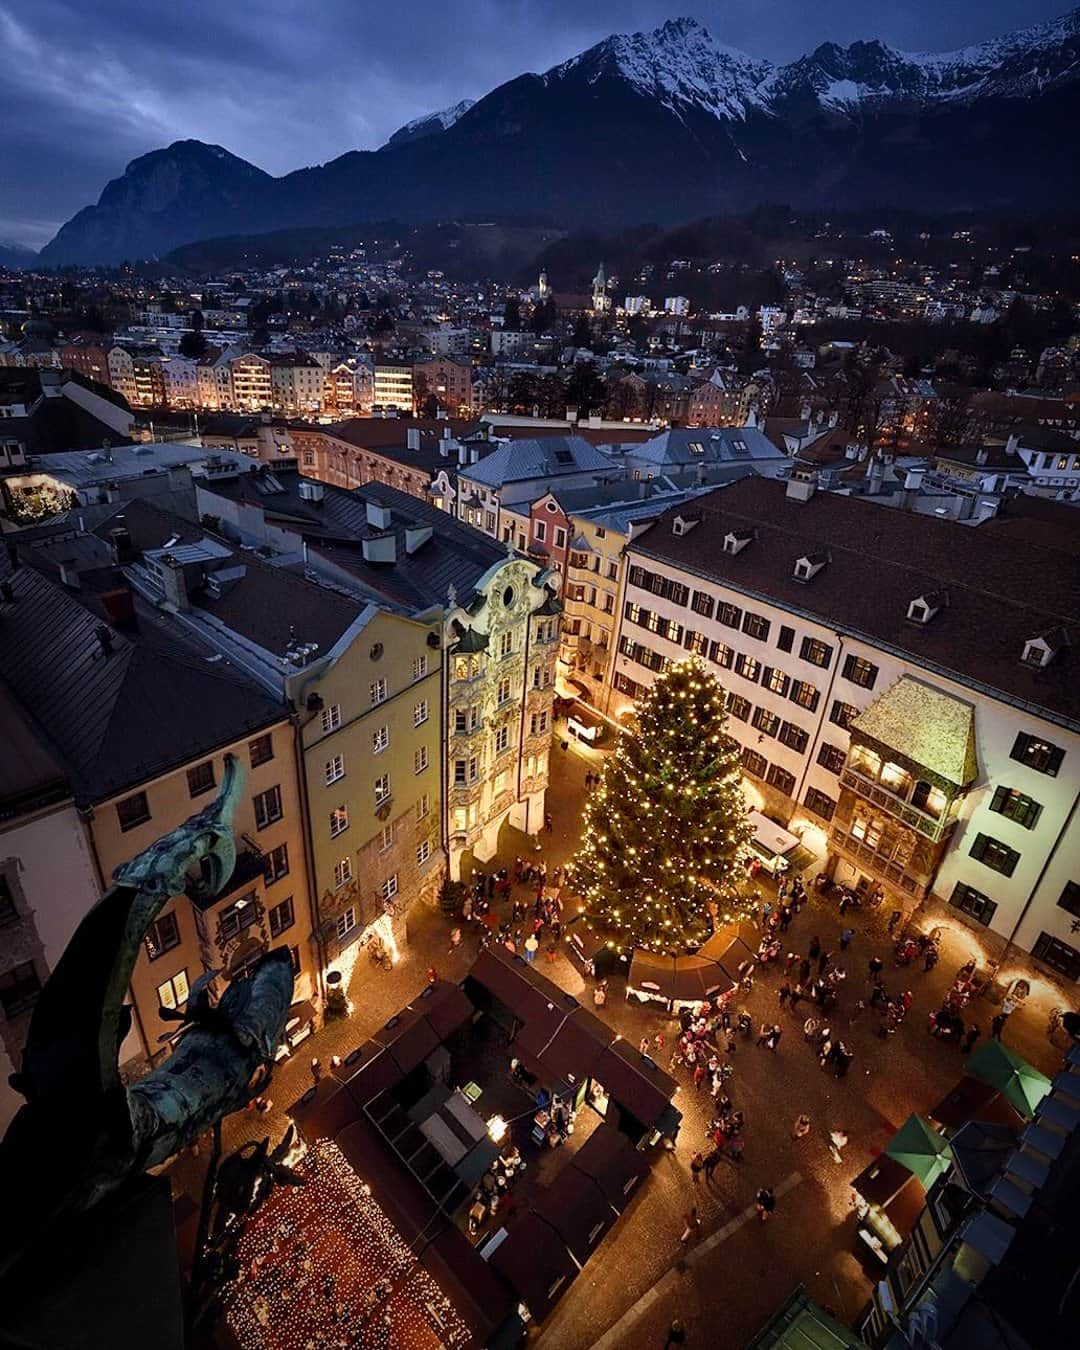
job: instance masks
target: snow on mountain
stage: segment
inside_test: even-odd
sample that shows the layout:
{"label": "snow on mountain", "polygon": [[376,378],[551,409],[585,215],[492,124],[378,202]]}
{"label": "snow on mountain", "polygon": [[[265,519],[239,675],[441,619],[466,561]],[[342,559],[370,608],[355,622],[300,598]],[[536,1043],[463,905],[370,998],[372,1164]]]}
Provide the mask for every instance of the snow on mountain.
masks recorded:
{"label": "snow on mountain", "polygon": [[466,98],[448,108],[416,118],[400,127],[386,142],[386,146],[400,144],[449,129],[475,104],[476,100]]}
{"label": "snow on mountain", "polygon": [[719,44],[703,25],[691,18],[672,19],[654,31],[615,35],[545,73],[546,83],[582,77],[591,85],[606,76],[621,78],[637,91],[681,117],[688,109],[697,108],[723,119],[743,119],[751,106],[763,106],[759,88],[774,69],[770,62],[753,58],[740,50]]}

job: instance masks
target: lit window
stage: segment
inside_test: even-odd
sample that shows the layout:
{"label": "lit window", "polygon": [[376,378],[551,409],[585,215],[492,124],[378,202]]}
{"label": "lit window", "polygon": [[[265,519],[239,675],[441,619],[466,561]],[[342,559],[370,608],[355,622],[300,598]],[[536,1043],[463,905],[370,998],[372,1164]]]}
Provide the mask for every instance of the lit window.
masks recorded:
{"label": "lit window", "polygon": [[189,996],[189,985],[186,970],[182,970],[169,979],[165,981],[157,987],[158,1006],[173,1011],[186,1002]]}
{"label": "lit window", "polygon": [[416,851],[417,865],[422,866],[427,863],[431,856],[431,844],[429,840],[423,840],[418,846]]}
{"label": "lit window", "polygon": [[414,707],[413,715],[414,721],[414,726],[420,726],[428,720],[429,714],[429,705],[427,700],[420,700]]}
{"label": "lit window", "polygon": [[335,755],[324,764],[324,780],[327,787],[345,776],[344,759],[342,755]]}
{"label": "lit window", "polygon": [[334,864],[334,889],[340,889],[351,881],[353,876],[352,861],[350,857],[344,857]]}
{"label": "lit window", "polygon": [[349,906],[336,920],[336,934],[339,941],[345,938],[356,926],[355,910]]}
{"label": "lit window", "polygon": [[322,711],[321,720],[322,730],[325,735],[341,726],[341,708],[339,704],[335,704],[324,708]]}
{"label": "lit window", "polygon": [[379,754],[386,750],[389,745],[389,730],[387,726],[383,726],[372,732],[372,749],[374,754]]}
{"label": "lit window", "polygon": [[283,814],[280,787],[275,786],[255,796],[253,800],[256,828],[260,830],[281,819]]}
{"label": "lit window", "polygon": [[417,801],[415,812],[417,820],[422,820],[426,818],[430,812],[430,797],[428,793],[423,793]]}
{"label": "lit window", "polygon": [[428,669],[428,659],[425,654],[414,659],[412,663],[412,674],[413,680],[418,680],[426,676]]}
{"label": "lit window", "polygon": [[370,702],[371,706],[375,706],[385,701],[387,697],[387,682],[385,678],[380,678],[371,682],[370,687]]}
{"label": "lit window", "polygon": [[347,831],[349,824],[349,817],[347,805],[343,804],[334,808],[330,814],[330,837],[334,838]]}
{"label": "lit window", "polygon": [[414,752],[414,772],[418,774],[426,770],[429,765],[429,752],[427,746],[421,746]]}
{"label": "lit window", "polygon": [[397,874],[392,874],[382,882],[381,889],[381,893],[384,901],[391,901],[398,893],[399,887]]}
{"label": "lit window", "polygon": [[374,794],[377,807],[390,799],[390,778],[389,774],[384,774],[376,778],[374,785]]}

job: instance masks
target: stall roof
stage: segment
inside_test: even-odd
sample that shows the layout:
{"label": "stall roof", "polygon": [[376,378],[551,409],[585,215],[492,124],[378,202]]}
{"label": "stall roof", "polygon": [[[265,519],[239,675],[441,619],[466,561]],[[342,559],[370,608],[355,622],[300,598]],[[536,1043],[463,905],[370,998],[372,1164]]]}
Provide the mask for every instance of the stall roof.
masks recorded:
{"label": "stall roof", "polygon": [[673,957],[635,949],[628,977],[628,983],[631,988],[654,986],[666,999],[684,1002],[697,1001],[730,991],[735,985],[735,981],[719,963],[699,954]]}
{"label": "stall roof", "polygon": [[660,1123],[671,1103],[677,1088],[675,1081],[637,1048],[620,1039],[604,1050],[593,1072],[613,1100],[647,1127],[653,1127]]}
{"label": "stall roof", "polygon": [[538,1196],[533,1207],[559,1234],[580,1266],[584,1264],[618,1216],[595,1179],[574,1167],[566,1166]]}
{"label": "stall roof", "polygon": [[758,810],[749,810],[748,819],[754,831],[752,842],[771,855],[784,856],[800,846],[801,840],[796,836]]}
{"label": "stall roof", "polygon": [[357,1117],[359,1106],[345,1085],[333,1077],[325,1077],[316,1085],[308,1089],[301,1098],[287,1109],[288,1116],[297,1123],[305,1138],[312,1141],[323,1138],[333,1138]]}
{"label": "stall roof", "polygon": [[561,1081],[576,1083],[592,1075],[605,1048],[613,1042],[615,1036],[604,1024],[580,1008],[572,1017],[566,1019],[544,1051],[543,1066]]}
{"label": "stall roof", "polygon": [[390,1054],[383,1048],[371,1058],[365,1056],[361,1068],[346,1079],[346,1086],[359,1107],[364,1107],[381,1093],[397,1085],[404,1076],[403,1071]]}
{"label": "stall roof", "polygon": [[756,953],[740,936],[730,937],[719,931],[701,947],[698,954],[719,964],[734,981],[737,975],[739,965],[748,960],[752,962],[756,962]]}
{"label": "stall roof", "polygon": [[1020,1129],[1024,1123],[1022,1118],[1001,1093],[987,1083],[965,1074],[956,1085],[936,1106],[926,1113],[931,1122],[945,1129],[956,1129],[973,1120],[1005,1125],[1012,1129]]}
{"label": "stall roof", "polygon": [[853,1189],[868,1203],[885,1208],[910,1184],[921,1185],[912,1171],[883,1152],[862,1171],[851,1183]]}
{"label": "stall roof", "polygon": [[442,1042],[426,1018],[419,1016],[402,1027],[399,1034],[388,1044],[387,1049],[404,1076],[409,1073],[430,1056]]}
{"label": "stall roof", "polygon": [[490,1264],[519,1294],[537,1322],[543,1321],[568,1288],[579,1272],[563,1240],[551,1224],[531,1210],[519,1218],[509,1230],[508,1236],[491,1255]]}
{"label": "stall roof", "polygon": [[591,1136],[570,1160],[569,1167],[581,1172],[596,1182],[610,1205],[622,1214],[639,1182],[648,1176],[650,1168],[647,1158],[633,1147],[628,1138],[609,1125],[603,1124],[596,1128]]}
{"label": "stall roof", "polygon": [[476,1010],[459,985],[444,980],[434,985],[428,985],[414,1004],[423,1014],[440,1040],[444,1041],[471,1019]]}

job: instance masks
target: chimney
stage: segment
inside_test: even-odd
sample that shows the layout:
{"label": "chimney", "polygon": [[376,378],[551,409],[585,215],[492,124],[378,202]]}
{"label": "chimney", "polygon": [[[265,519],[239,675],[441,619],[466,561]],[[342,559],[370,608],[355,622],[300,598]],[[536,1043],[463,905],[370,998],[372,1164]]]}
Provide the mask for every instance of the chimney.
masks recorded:
{"label": "chimney", "polygon": [[110,629],[104,624],[98,624],[95,629],[95,635],[98,641],[102,655],[107,658],[112,654],[113,646],[113,635]]}
{"label": "chimney", "polygon": [[131,535],[126,527],[117,527],[109,531],[108,538],[114,560],[119,566],[135,561],[135,553]]}
{"label": "chimney", "polygon": [[785,494],[787,499],[806,503],[815,493],[816,485],[813,477],[790,477],[787,482]]}
{"label": "chimney", "polygon": [[459,467],[463,467],[467,465],[468,461],[468,454],[467,447],[462,443],[458,448],[458,461]]}
{"label": "chimney", "polygon": [[186,611],[191,608],[183,565],[170,554],[166,553],[160,558],[162,584],[165,602],[179,611]]}
{"label": "chimney", "polygon": [[421,447],[421,430],[417,427],[411,427],[407,429],[406,438],[406,448],[410,451],[419,451]]}

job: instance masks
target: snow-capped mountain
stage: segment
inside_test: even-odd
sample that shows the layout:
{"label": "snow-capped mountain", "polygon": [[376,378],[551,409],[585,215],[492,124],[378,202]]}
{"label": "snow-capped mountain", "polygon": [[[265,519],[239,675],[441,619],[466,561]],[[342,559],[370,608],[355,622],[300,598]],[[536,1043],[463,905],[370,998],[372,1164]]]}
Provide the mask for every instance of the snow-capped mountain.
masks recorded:
{"label": "snow-capped mountain", "polygon": [[394,219],[406,222],[485,215],[606,228],[645,221],[672,222],[769,201],[828,208],[898,205],[933,210],[1071,207],[1080,199],[1080,164],[1069,131],[1080,123],[1080,13],[1078,8],[1056,20],[950,53],[905,53],[874,40],[821,46],[803,58],[779,67],[723,45],[693,19],[675,19],[650,32],[612,36],[541,74],[522,74],[484,97],[408,123],[378,152],[355,152],[275,180],[223,151],[189,142],[141,158],[60,231],[40,256],[44,264],[109,261],[152,254],[213,236]]}
{"label": "snow-capped mountain", "polygon": [[476,100],[466,98],[449,107],[437,112],[424,115],[410,121],[395,131],[382,148],[395,146],[449,129],[467,112],[474,106]]}

